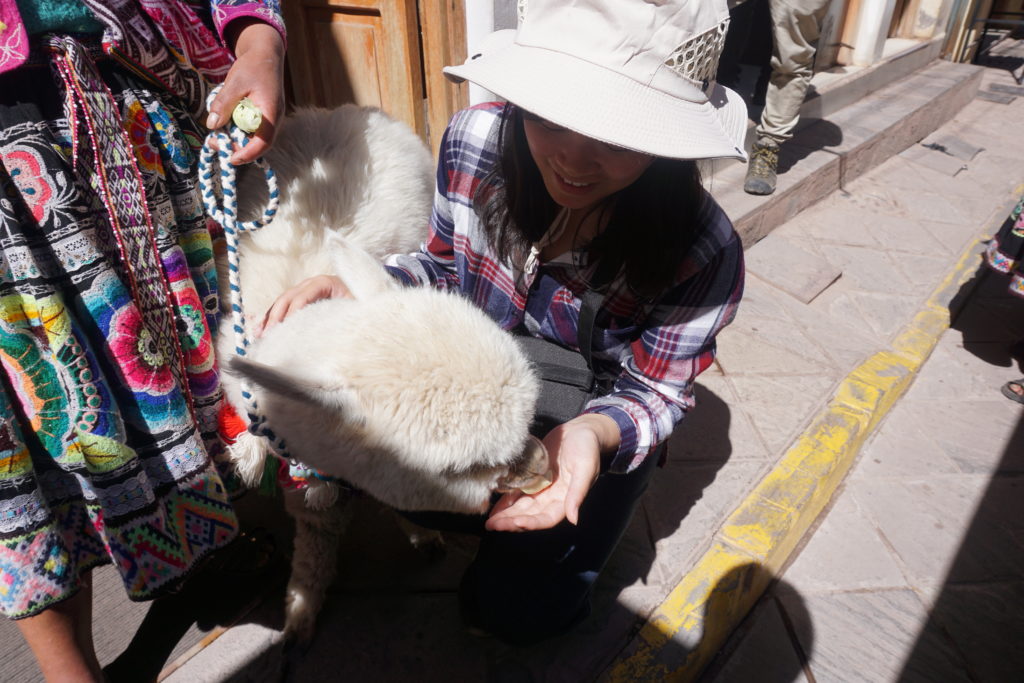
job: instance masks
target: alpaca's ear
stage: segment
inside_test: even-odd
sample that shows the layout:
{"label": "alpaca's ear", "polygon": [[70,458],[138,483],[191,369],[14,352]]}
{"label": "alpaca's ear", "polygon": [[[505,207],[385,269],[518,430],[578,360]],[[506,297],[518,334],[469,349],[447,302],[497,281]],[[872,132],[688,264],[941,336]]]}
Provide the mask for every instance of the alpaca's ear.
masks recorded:
{"label": "alpaca's ear", "polygon": [[359,300],[400,286],[386,271],[380,261],[347,239],[337,234],[332,234],[328,240],[327,246],[330,251],[336,275],[343,280],[355,299]]}
{"label": "alpaca's ear", "polygon": [[342,387],[333,387],[304,378],[295,376],[276,368],[241,357],[235,356],[228,361],[228,372],[259,386],[271,393],[304,403],[309,403],[331,409],[331,411],[342,415],[348,423],[363,422],[357,401],[352,391]]}

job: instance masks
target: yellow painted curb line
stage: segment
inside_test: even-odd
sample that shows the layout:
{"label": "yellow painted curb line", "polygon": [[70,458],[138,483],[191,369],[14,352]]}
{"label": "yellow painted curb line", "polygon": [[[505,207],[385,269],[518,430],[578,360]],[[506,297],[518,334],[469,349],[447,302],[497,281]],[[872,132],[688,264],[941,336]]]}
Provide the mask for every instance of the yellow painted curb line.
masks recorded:
{"label": "yellow painted curb line", "polygon": [[907,388],[951,322],[947,299],[974,275],[981,262],[982,242],[975,242],[964,251],[954,269],[932,293],[924,307],[895,339],[891,349],[874,354],[843,380],[831,400],[773,469],[736,508],[713,539],[711,547],[649,617],[639,632],[612,664],[605,679],[617,683],[632,683],[636,681],[692,681],[698,676],[761,595],[829,501],[850,468],[863,443]]}

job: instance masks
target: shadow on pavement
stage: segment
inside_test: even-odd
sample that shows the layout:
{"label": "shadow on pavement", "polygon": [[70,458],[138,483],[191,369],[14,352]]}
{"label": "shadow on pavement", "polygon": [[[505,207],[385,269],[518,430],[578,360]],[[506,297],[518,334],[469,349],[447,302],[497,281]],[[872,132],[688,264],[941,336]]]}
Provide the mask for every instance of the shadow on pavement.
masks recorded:
{"label": "shadow on pavement", "polygon": [[[1018,28],[1015,32],[999,31],[988,34],[988,38],[979,48],[974,63],[986,67],[1006,70],[1018,85],[1024,84],[1024,51],[1018,43],[1005,43],[1005,39],[1018,39],[1024,35],[1024,29]],[[995,55],[991,50],[996,50]]]}
{"label": "shadow on pavement", "polygon": [[[924,626],[903,667],[900,681],[924,680],[922,674],[934,668],[936,639],[952,649],[974,681],[1018,681],[1024,668],[1024,651],[1020,646],[1024,625],[1024,450],[1024,415],[1022,411],[994,470]],[[1024,300],[1007,293],[1007,278],[982,266],[975,278],[962,289],[955,303],[964,305],[951,327],[962,332],[964,348],[993,365],[1010,368],[1016,360],[1017,368],[1007,372],[1007,380],[1019,377],[1024,362],[1018,342],[1024,338]],[[993,387],[993,401],[1007,400]]]}
{"label": "shadow on pavement", "polygon": [[805,675],[814,645],[814,629],[811,616],[802,597],[791,584],[775,577],[759,565],[749,564],[733,570],[717,583],[704,615],[708,632],[730,628],[735,622],[737,608],[732,599],[743,582],[747,590],[760,585],[767,585],[764,595],[735,628],[725,644],[697,680],[703,683],[788,683],[808,679]]}
{"label": "shadow on pavement", "polygon": [[843,141],[843,133],[841,128],[827,119],[802,118],[793,138],[780,146],[778,173],[782,174],[787,172],[812,153],[841,145]]}
{"label": "shadow on pavement", "polygon": [[[189,652],[199,649],[220,635],[224,629],[240,623],[253,623],[254,609],[265,599],[283,600],[283,590],[289,571],[288,561],[280,546],[281,532],[273,533],[263,525],[253,511],[256,506],[264,511],[275,508],[274,499],[255,500],[255,493],[248,493],[236,503],[242,530],[234,542],[211,557],[188,580],[178,592],[150,601],[145,616],[123,651],[103,669],[109,683],[155,681],[168,664],[173,668],[176,657],[186,659]],[[280,629],[282,621],[264,620],[265,626]]]}
{"label": "shadow on pavement", "polygon": [[[331,587],[312,642],[285,654],[279,645],[264,653],[254,652],[251,661],[223,681],[299,681],[370,680],[386,683],[393,681],[585,681],[596,680],[644,624],[644,618],[678,582],[720,515],[702,506],[693,530],[681,528],[733,451],[729,440],[730,410],[723,400],[700,384],[696,387],[698,407],[673,436],[666,465],[655,475],[628,530],[595,587],[592,614],[571,633],[525,649],[467,634],[459,616],[457,588],[462,572],[475,553],[475,538],[445,534],[450,548],[445,557],[434,561],[411,548],[386,508],[363,498],[342,543],[338,580]],[[283,602],[266,601],[250,618],[270,623],[279,618]],[[291,539],[281,540],[286,552]]]}
{"label": "shadow on pavement", "polygon": [[964,349],[989,364],[1001,367],[1016,368],[1008,372],[1007,380],[1018,378],[1024,371],[1024,299],[1010,293],[1007,288],[1008,278],[982,264],[970,280],[963,285],[950,304],[950,310],[955,312],[950,328],[961,332]]}

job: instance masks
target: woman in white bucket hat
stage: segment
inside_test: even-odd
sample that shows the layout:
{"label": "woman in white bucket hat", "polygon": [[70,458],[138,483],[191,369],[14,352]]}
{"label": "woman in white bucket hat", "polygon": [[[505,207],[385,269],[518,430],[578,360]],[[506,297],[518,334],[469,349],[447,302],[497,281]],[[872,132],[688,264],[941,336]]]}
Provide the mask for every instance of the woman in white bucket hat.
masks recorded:
{"label": "woman in white bucket hat", "polygon": [[[427,526],[481,532],[480,550],[466,573],[459,593],[469,626],[524,645],[563,632],[589,613],[589,590],[624,531],[656,465],[665,457],[665,440],[694,404],[694,379],[715,359],[715,335],[733,319],[743,288],[743,249],[727,217],[702,187],[696,160],[723,157],[743,158],[746,111],[738,95],[713,82],[728,23],[726,0],[532,0],[520,4],[520,29],[495,33],[463,65],[444,69],[449,78],[471,80],[506,100],[472,107],[453,116],[442,142],[430,235],[419,252],[387,259],[392,275],[409,283],[457,290],[474,301],[504,327],[577,351],[589,346],[593,371],[608,382],[580,412],[541,436],[555,466],[552,486],[536,494],[505,494],[485,519],[454,515],[409,514]],[[280,298],[267,314],[267,326],[313,300],[348,294],[340,279],[321,275],[298,285]],[[591,335],[580,335],[581,307],[599,291]]]}

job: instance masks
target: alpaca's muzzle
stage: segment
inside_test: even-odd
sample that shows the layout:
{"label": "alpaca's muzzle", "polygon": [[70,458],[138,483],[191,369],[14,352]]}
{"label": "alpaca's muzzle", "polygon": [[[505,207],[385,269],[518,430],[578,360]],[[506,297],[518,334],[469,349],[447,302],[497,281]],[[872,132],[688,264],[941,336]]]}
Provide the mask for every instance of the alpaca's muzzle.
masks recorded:
{"label": "alpaca's muzzle", "polygon": [[543,443],[534,436],[530,436],[527,441],[522,455],[519,460],[510,467],[509,473],[499,479],[497,491],[501,493],[506,493],[517,490],[530,495],[534,494],[548,487],[552,482],[552,474],[549,455]]}

